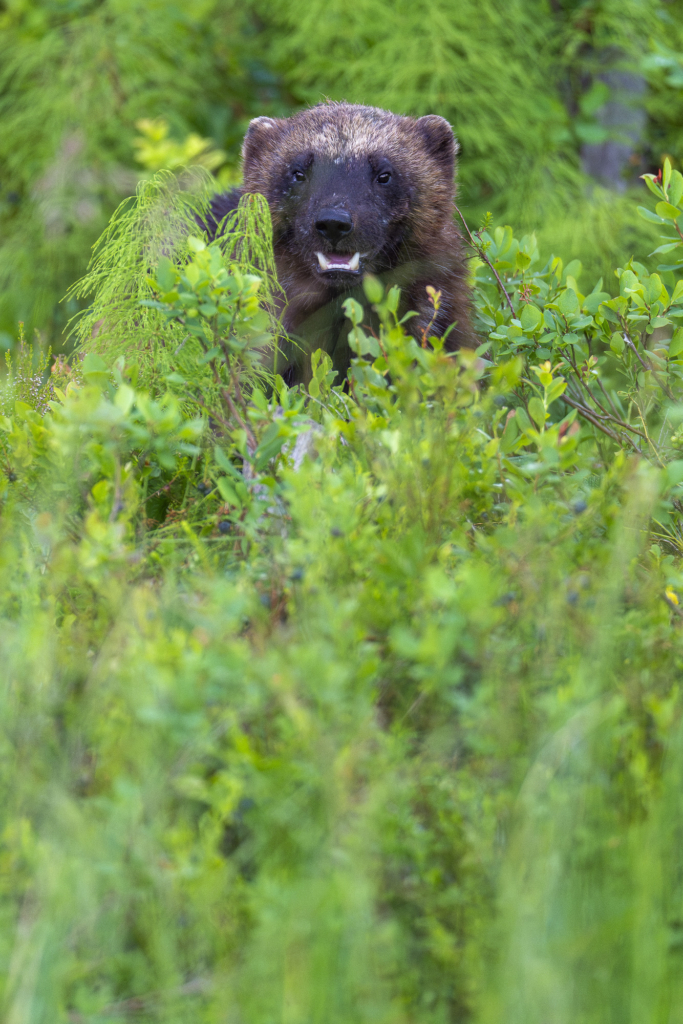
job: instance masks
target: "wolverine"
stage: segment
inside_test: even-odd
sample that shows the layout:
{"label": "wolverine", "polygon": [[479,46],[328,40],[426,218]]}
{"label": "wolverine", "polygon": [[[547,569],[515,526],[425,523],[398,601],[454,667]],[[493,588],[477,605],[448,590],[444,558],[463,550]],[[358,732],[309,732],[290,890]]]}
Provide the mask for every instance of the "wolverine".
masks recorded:
{"label": "wolverine", "polygon": [[[400,285],[402,296],[401,316],[409,310],[418,314],[406,322],[406,329],[421,341],[427,329],[431,335],[447,336],[446,349],[475,345],[470,316],[470,296],[462,240],[454,222],[455,169],[457,146],[451,126],[442,116],[405,117],[378,108],[329,101],[286,118],[258,117],[251,122],[243,144],[243,186],[213,198],[205,227],[214,238],[224,217],[237,206],[243,193],[262,193],[271,211],[276,269],[287,300],[282,312],[283,327],[293,343],[286,348],[287,367],[278,367],[288,384],[307,379],[307,357],[319,347],[328,352],[339,375],[344,379],[351,359],[347,338],[350,326],[341,307],[349,295],[364,303],[362,275],[373,273],[387,286]],[[441,292],[440,307],[435,317],[426,286]]]}

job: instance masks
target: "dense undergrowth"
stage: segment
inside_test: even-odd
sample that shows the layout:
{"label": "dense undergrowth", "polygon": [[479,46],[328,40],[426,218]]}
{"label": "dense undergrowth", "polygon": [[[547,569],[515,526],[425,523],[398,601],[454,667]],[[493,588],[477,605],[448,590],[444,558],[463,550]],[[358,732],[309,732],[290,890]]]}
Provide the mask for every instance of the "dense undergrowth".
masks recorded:
{"label": "dense undergrowth", "polygon": [[[348,388],[333,379],[328,354],[315,353],[308,385],[288,389],[278,374],[266,206],[246,198],[220,244],[205,245],[193,219],[207,193],[161,173],[117,213],[82,287],[93,303],[80,323],[78,357],[38,366],[26,344],[11,358],[2,392],[0,544],[2,678],[0,724],[0,976],[6,1021],[376,1022],[677,1020],[683,1010],[680,976],[681,611],[680,498],[683,476],[683,337],[675,234],[657,274],[634,261],[619,270],[617,299],[595,281],[582,293],[578,263],[541,265],[534,237],[486,227],[473,238],[481,349],[447,356],[439,339],[411,340],[397,321],[398,295],[373,278],[347,307],[353,361]],[[676,226],[683,197],[683,178],[667,166],[649,219]],[[382,328],[367,329],[370,306]]]}

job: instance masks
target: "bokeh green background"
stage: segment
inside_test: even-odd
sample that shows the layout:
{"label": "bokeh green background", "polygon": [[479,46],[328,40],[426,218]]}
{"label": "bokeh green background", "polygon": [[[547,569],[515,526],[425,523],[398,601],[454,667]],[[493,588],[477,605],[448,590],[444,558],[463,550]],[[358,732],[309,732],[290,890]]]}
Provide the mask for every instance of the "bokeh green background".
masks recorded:
{"label": "bokeh green background", "polygon": [[[519,231],[536,229],[543,251],[569,252],[583,260],[588,276],[603,273],[621,258],[648,248],[647,234],[623,189],[638,187],[638,173],[658,167],[665,152],[678,162],[683,156],[683,60],[679,57],[683,12],[681,0],[354,0],[291,0],[287,3],[190,0],[182,4],[143,0],[8,0],[0,6],[0,345],[10,347],[22,320],[30,336],[37,328],[44,344],[63,348],[66,324],[76,307],[61,302],[68,286],[85,272],[92,246],[119,200],[132,192],[145,166],[136,157],[139,119],[166,119],[170,139],[181,145],[194,132],[223,152],[222,182],[236,173],[241,138],[250,118],[259,114],[284,115],[324,97],[368,103],[415,115],[436,112],[451,120],[461,143],[461,203],[473,225],[487,210]],[[582,147],[619,139],[619,130],[606,126],[604,113],[612,102],[631,104],[638,127],[632,135],[626,177],[602,183],[584,172]],[[622,97],[613,83],[627,73],[638,86]]]}

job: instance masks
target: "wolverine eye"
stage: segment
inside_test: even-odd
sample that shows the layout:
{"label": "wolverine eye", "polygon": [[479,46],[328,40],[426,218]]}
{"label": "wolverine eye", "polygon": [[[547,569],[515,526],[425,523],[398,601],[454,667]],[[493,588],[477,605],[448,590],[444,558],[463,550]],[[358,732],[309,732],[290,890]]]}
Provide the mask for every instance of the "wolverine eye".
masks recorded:
{"label": "wolverine eye", "polygon": [[299,169],[292,170],[292,179],[296,182],[300,182],[305,180],[306,176],[303,170]]}
{"label": "wolverine eye", "polygon": [[376,181],[381,184],[386,184],[390,182],[391,178],[391,173],[388,171],[384,171],[378,175]]}

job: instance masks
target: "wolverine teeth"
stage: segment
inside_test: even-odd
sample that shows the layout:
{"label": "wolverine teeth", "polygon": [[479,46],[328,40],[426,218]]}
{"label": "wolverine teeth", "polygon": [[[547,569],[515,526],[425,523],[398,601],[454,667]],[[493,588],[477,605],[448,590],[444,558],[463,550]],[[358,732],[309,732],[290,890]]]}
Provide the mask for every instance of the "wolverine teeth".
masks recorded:
{"label": "wolverine teeth", "polygon": [[337,270],[354,272],[358,270],[360,259],[360,253],[356,252],[350,259],[344,261],[339,257],[333,257],[329,258],[321,252],[316,253],[321,271]]}

